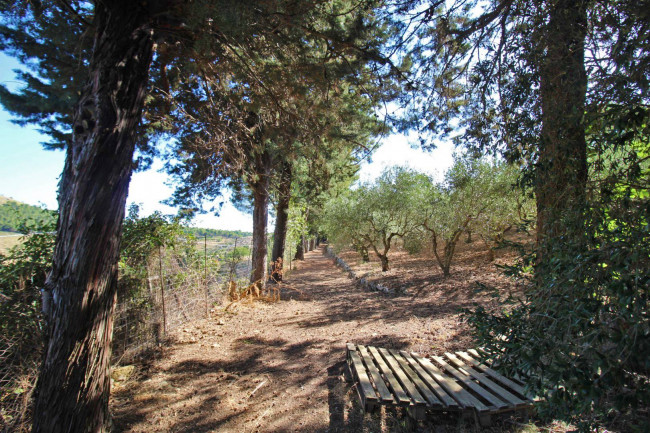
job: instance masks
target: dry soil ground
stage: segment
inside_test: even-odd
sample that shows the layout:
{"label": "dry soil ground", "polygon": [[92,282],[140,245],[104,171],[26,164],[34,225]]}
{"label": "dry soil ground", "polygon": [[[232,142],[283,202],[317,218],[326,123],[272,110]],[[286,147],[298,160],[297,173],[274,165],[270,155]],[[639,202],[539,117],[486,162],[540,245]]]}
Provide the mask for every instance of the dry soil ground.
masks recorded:
{"label": "dry soil ground", "polygon": [[[306,259],[282,284],[282,301],[275,303],[256,302],[231,306],[227,313],[220,307],[211,318],[186,327],[174,336],[174,343],[164,347],[158,355],[136,366],[136,372],[130,379],[115,384],[111,403],[117,432],[390,432],[410,430],[427,432],[474,431],[473,421],[437,418],[414,426],[398,411],[383,409],[375,414],[362,414],[354,389],[342,379],[346,343],[350,342],[416,351],[424,355],[472,347],[467,326],[461,322],[459,308],[494,302],[489,293],[477,291],[477,281],[493,284],[503,291],[515,290],[514,285],[498,275],[493,264],[486,262],[484,253],[478,253],[470,246],[462,246],[452,277],[443,280],[430,259],[412,257],[400,252],[393,255],[393,271],[383,275],[376,273],[377,263],[359,264],[351,253],[345,257],[362,273],[366,272],[394,287],[398,285],[408,288],[405,295],[389,296],[359,289],[318,250],[308,253]],[[501,420],[492,431],[520,431],[522,427],[514,420]]]}

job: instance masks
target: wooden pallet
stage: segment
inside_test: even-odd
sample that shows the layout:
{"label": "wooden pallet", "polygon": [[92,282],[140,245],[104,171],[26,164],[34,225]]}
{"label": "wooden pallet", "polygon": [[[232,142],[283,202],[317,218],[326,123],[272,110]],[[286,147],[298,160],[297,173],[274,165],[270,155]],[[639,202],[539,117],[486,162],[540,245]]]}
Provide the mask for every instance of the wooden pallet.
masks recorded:
{"label": "wooden pallet", "polygon": [[456,412],[464,416],[471,415],[483,426],[489,425],[493,414],[505,412],[522,412],[526,414],[532,409],[533,399],[526,394],[522,383],[505,377],[480,362],[478,353],[474,350],[463,352],[447,353],[443,356],[434,356],[430,360],[412,353],[347,343],[347,377],[356,382],[358,393],[364,410],[370,411],[382,405],[405,407],[413,418],[420,420],[425,418],[427,411]]}

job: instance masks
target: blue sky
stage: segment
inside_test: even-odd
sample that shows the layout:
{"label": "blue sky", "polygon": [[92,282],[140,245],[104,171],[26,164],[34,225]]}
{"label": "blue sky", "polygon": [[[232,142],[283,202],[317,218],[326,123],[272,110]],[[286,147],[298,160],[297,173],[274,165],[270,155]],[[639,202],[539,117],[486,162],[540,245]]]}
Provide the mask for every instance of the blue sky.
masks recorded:
{"label": "blue sky", "polygon": [[[32,127],[21,127],[10,122],[11,115],[0,107],[0,154],[2,158],[0,173],[0,194],[22,202],[37,205],[41,204],[50,209],[57,209],[56,195],[59,177],[64,165],[65,153],[61,151],[45,151],[39,143],[48,140]],[[362,181],[374,180],[386,167],[396,165],[409,166],[420,171],[439,176],[452,164],[452,144],[442,143],[434,152],[428,153],[410,147],[408,138],[402,135],[391,135],[383,140],[381,146],[372,157],[372,163],[363,163],[359,176]],[[175,209],[161,204],[160,201],[169,197],[172,191],[167,176],[159,171],[163,162],[157,161],[149,171],[133,174],[127,203],[141,203],[142,214],[147,215],[157,210],[167,214],[175,213]],[[238,211],[227,202],[222,208],[219,216],[205,214],[197,216],[193,222],[194,226],[221,229],[252,231],[252,216]],[[19,87],[12,70],[19,65],[15,60],[0,53],[0,83],[11,88]]]}

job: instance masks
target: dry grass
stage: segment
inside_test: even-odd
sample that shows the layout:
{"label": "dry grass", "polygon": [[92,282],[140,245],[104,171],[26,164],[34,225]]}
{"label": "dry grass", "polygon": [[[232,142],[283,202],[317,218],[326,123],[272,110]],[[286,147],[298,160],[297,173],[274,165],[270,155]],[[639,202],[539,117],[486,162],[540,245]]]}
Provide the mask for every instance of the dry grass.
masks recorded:
{"label": "dry grass", "polygon": [[9,250],[11,248],[22,243],[21,239],[23,235],[17,233],[5,231],[0,231],[0,254],[6,254]]}

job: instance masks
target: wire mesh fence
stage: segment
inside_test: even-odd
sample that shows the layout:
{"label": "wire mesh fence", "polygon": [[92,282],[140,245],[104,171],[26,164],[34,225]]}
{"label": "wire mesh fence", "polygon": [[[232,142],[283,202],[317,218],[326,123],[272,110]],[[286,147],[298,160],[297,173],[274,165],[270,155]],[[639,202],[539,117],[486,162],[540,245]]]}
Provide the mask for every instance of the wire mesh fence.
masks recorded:
{"label": "wire mesh fence", "polygon": [[[114,317],[113,346],[113,365],[128,362],[135,356],[162,343],[168,334],[195,320],[204,318],[226,299],[228,281],[235,281],[239,287],[248,285],[252,269],[251,261],[252,237],[203,239],[189,246],[189,250],[180,251],[160,249],[149,261],[146,278],[133,287],[121,280]],[[30,401],[40,361],[42,332],[33,332],[34,341],[27,341],[23,336],[0,335],[0,423],[0,432],[7,431],[25,432],[30,430]],[[285,253],[285,272],[290,271],[297,242],[288,241]],[[30,350],[15,348],[20,344],[30,346]],[[32,354],[28,359],[17,355],[24,353]],[[269,241],[269,263],[271,245]]]}
{"label": "wire mesh fence", "polygon": [[117,363],[143,351],[161,344],[167,334],[195,320],[207,317],[214,305],[222,302],[226,293],[226,284],[232,280],[244,285],[248,281],[251,271],[251,237],[220,240],[206,239],[198,241],[196,247],[200,254],[194,255],[193,261],[188,261],[187,257],[161,249],[159,255],[151,260],[145,285],[136,291],[119,296],[114,318],[113,351],[113,362]]}

